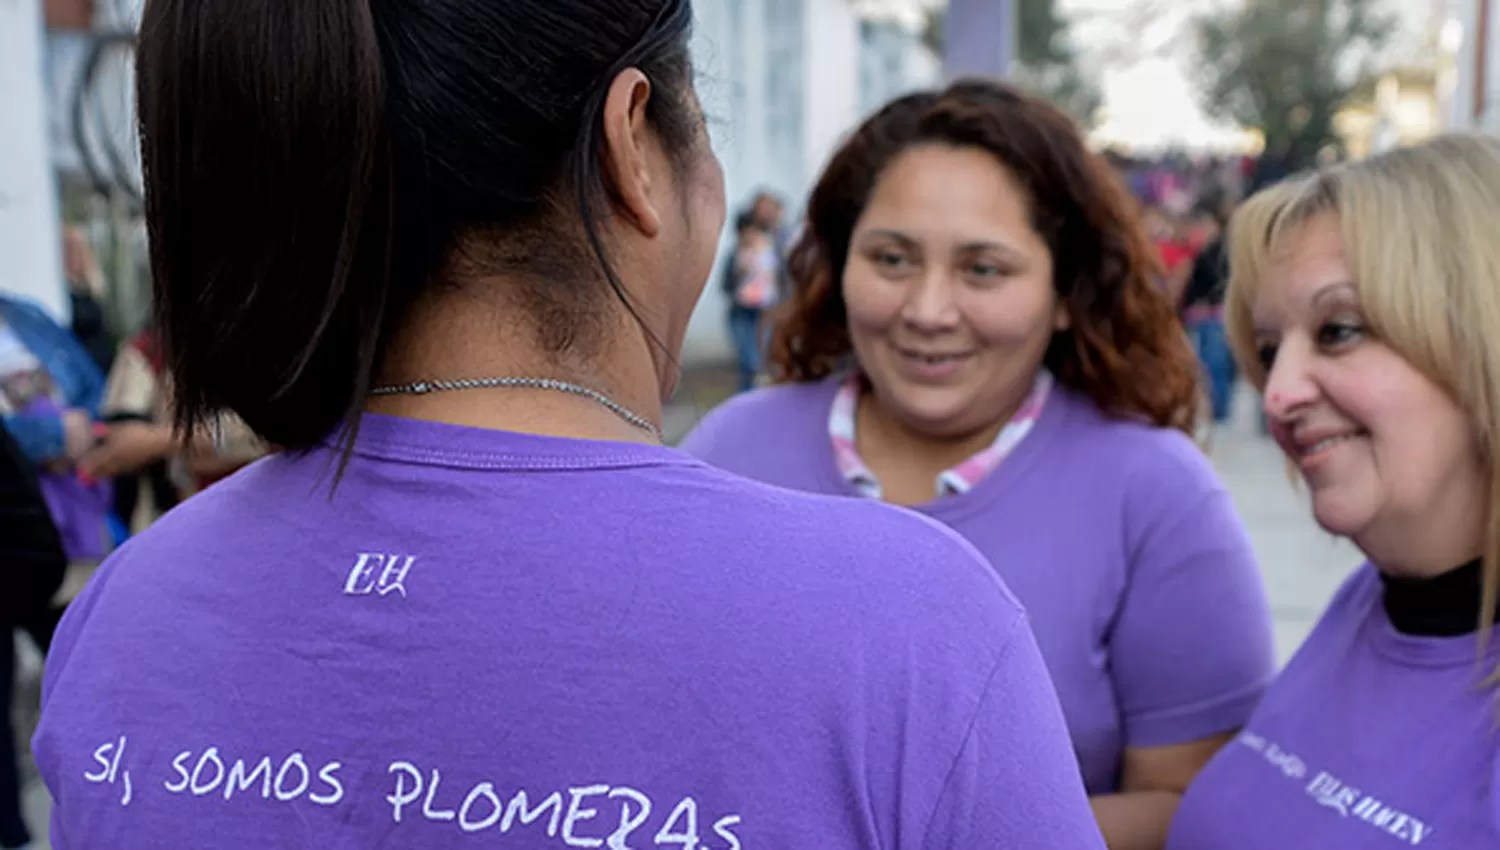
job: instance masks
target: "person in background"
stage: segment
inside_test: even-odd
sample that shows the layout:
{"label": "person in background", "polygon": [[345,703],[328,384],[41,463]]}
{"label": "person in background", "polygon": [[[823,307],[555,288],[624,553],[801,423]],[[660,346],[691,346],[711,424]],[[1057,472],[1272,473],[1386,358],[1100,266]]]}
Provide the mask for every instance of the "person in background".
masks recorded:
{"label": "person in background", "polygon": [[1214,241],[1222,236],[1225,216],[1222,212],[1218,194],[1201,195],[1198,202],[1184,220],[1181,230],[1183,244],[1192,258],[1196,258]]}
{"label": "person in background", "polygon": [[1158,285],[1173,303],[1179,303],[1192,267],[1193,250],[1183,233],[1178,218],[1164,206],[1146,206],[1143,216],[1144,224],[1159,257],[1161,268]]}
{"label": "person in background", "polygon": [[760,372],[766,329],[765,314],[775,304],[780,295],[779,279],[783,263],[777,254],[773,234],[767,231],[753,212],[745,212],[736,219],[736,244],[727,262],[724,275],[725,287],[730,299],[728,324],[735,353],[741,391],[752,389]]}
{"label": "person in background", "polygon": [[1091,154],[1073,123],[1051,106],[1006,85],[974,81],[898,99],[867,120],[835,154],[810,197],[806,234],[793,252],[794,289],[773,344],[774,387],[737,397],[709,414],[682,447],[732,472],[793,489],[900,504],[947,524],[980,550],[1026,606],[1059,694],[1096,815],[1111,848],[1159,848],[1180,794],[1205,761],[1244,723],[1272,674],[1273,662],[1268,606],[1246,532],[1222,483],[1188,435],[1198,413],[1197,368],[1170,304],[1152,282],[1152,248],[1125,192],[1102,159]]}
{"label": "person in background", "polygon": [[1211,414],[1214,422],[1222,424],[1228,421],[1232,412],[1232,401],[1238,378],[1238,371],[1225,332],[1223,305],[1228,282],[1228,261],[1223,236],[1224,226],[1223,215],[1217,207],[1199,208],[1194,217],[1195,240],[1204,244],[1194,259],[1182,300],[1183,321],[1192,340],[1209,386]]}
{"label": "person in background", "polygon": [[0,421],[37,469],[40,486],[71,561],[98,561],[111,545],[111,493],[108,483],[78,475],[77,463],[103,433],[96,418],[104,381],[94,361],[73,336],[35,305],[0,293]]}
{"label": "person in background", "polygon": [[141,23],[136,74],[155,305],[178,423],[187,434],[226,410],[285,450],[186,500],[103,566],[58,629],[34,753],[55,803],[52,840],[57,850],[162,848],[563,846],[953,850],[982,847],[1100,850],[1059,708],[1022,609],[969,545],[938,524],[871,502],[824,498],[746,482],[661,445],[661,407],[675,385],[686,327],[711,271],[725,216],[724,184],[693,85],[690,0],[426,0],[414,4],[151,0]]}
{"label": "person in background", "polygon": [[0,577],[5,585],[0,597],[0,705],[6,716],[0,727],[0,848],[25,847],[31,838],[21,816],[17,750],[11,720],[17,628],[26,631],[45,655],[60,613],[53,600],[68,562],[101,558],[107,546],[109,495],[107,484],[79,480],[73,467],[95,439],[93,415],[103,381],[95,365],[73,336],[34,305],[0,293],[0,545]]}
{"label": "person in background", "polygon": [[20,752],[14,726],[16,676],[16,633],[24,630],[45,655],[59,615],[53,601],[64,579],[68,559],[43,495],[34,462],[24,454],[6,428],[0,427],[0,705],[4,710],[0,714],[0,849],[17,850],[31,847],[32,837],[23,816]]}
{"label": "person in background", "polygon": [[1490,226],[1500,215],[1500,141],[1478,136],[1446,136],[1274,186],[1248,201],[1230,223],[1229,331],[1240,365],[1263,397],[1273,436],[1303,479],[1305,499],[1322,529],[1356,543],[1369,560],[1352,572],[1238,738],[1207,767],[1185,797],[1170,839],[1171,850],[1285,850],[1401,846],[1440,850],[1500,847],[1500,730],[1496,726],[1497,591],[1500,587],[1500,472],[1494,450],[1500,435],[1500,250]]}
{"label": "person in background", "polygon": [[71,328],[74,335],[93,360],[101,373],[107,373],[111,367],[114,354],[114,343],[108,329],[103,303],[105,288],[105,279],[96,257],[84,233],[75,225],[65,225],[63,229],[64,243],[64,269],[69,291],[72,317]]}
{"label": "person in background", "polygon": [[768,191],[760,191],[752,201],[750,212],[756,223],[762,230],[771,236],[773,244],[779,256],[785,257],[788,248],[784,217],[785,212],[783,203],[776,195]]}
{"label": "person in background", "polygon": [[154,327],[145,328],[121,347],[107,381],[100,413],[108,425],[99,442],[80,459],[80,468],[93,478],[116,480],[116,512],[134,527],[142,492],[150,494],[151,507],[141,520],[148,521],[179,502],[262,456],[268,448],[234,416],[220,416],[211,428],[200,429],[191,440],[183,441],[174,429],[159,336]]}
{"label": "person in background", "polygon": [[[740,392],[751,389],[760,375],[770,328],[769,315],[786,290],[786,273],[787,237],[783,222],[783,207],[779,199],[769,192],[761,191],[755,196],[748,209],[735,219],[736,241],[722,273],[723,289],[729,300],[728,327],[735,353]],[[773,284],[769,287],[761,285],[767,279]],[[769,278],[763,275],[769,269]]]}
{"label": "person in background", "polygon": [[163,388],[165,364],[160,347],[159,335],[149,325],[122,343],[108,374],[101,409],[102,418],[110,426],[109,439],[92,449],[83,464],[91,476],[112,478],[115,486],[115,512],[131,531],[175,506],[182,498],[165,455],[172,453],[169,439],[145,439],[151,435],[150,426],[170,429],[171,415]]}

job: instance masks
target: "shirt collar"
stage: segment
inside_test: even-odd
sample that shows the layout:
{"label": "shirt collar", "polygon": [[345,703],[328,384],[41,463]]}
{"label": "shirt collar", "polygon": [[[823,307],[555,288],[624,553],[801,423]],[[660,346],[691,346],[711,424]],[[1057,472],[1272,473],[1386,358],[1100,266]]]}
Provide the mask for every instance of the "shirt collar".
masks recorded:
{"label": "shirt collar", "polygon": [[[1030,390],[1017,411],[991,444],[963,461],[939,474],[935,487],[939,498],[964,494],[990,475],[1034,427],[1056,381],[1047,369],[1039,369]],[[852,372],[840,385],[834,396],[830,411],[828,427],[835,463],[840,473],[861,496],[877,499],[884,498],[879,481],[858,454],[855,433],[857,408],[862,382],[859,372]]]}

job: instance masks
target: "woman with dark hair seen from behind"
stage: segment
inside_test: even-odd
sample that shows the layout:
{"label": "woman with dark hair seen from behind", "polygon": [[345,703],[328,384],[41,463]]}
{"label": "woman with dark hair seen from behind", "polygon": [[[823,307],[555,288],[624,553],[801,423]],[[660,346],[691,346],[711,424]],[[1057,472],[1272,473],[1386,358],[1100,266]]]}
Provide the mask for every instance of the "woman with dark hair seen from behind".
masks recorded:
{"label": "woman with dark hair seen from behind", "polygon": [[[1111,848],[1159,848],[1179,796],[1199,768],[1248,717],[1273,669],[1268,607],[1245,531],[1221,482],[1190,437],[1198,402],[1195,361],[1169,301],[1156,286],[1151,244],[1118,180],[1057,109],[998,83],[964,81],[941,93],[920,93],[895,101],[861,126],[835,154],[811,197],[803,238],[792,254],[793,294],[778,322],[772,357],[782,385],[734,399],[708,416],[684,448],[728,470],[790,488],[905,504],[954,528],[979,549],[1026,606],[1059,694],[1098,821]],[[867,563],[865,574],[876,581],[882,567]]]}
{"label": "woman with dark hair seen from behind", "polygon": [[732,477],[659,444],[660,401],[671,389],[686,325],[710,270],[724,215],[723,183],[691,84],[689,0],[257,0],[153,0],[146,6],[138,57],[139,108],[159,324],[184,431],[226,410],[284,449],[183,503],[104,565],[60,626],[34,751],[54,799],[53,847],[472,847],[842,848],[1099,847],[1057,704],[1021,608],[971,549],[940,526],[878,506],[790,493]]}

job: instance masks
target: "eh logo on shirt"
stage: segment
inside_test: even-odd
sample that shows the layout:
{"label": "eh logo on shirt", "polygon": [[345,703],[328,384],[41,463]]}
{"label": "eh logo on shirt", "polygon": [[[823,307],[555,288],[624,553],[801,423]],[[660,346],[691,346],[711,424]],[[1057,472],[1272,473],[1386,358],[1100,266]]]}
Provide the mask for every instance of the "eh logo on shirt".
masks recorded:
{"label": "eh logo on shirt", "polygon": [[407,595],[404,583],[415,561],[415,555],[368,553],[360,553],[356,562],[348,574],[343,591],[345,595],[358,596],[377,595],[383,597],[397,592],[405,599]]}

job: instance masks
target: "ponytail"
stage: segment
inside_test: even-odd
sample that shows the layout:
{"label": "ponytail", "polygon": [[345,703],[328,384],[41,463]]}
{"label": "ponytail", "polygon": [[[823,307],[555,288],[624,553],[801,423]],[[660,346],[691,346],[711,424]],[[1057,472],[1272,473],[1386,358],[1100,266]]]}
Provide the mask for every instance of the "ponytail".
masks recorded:
{"label": "ponytail", "polygon": [[156,318],[176,401],[177,427],[189,433],[225,409],[237,413],[261,438],[291,448],[311,447],[342,423],[354,421],[366,398],[388,309],[392,205],[382,56],[368,0],[152,0],[145,8],[138,51],[137,92]]}
{"label": "ponytail", "polygon": [[699,154],[701,122],[691,92],[691,0],[419,0],[153,0],[146,4],[138,49],[137,84],[157,323],[184,433],[231,411],[265,440],[292,450],[310,448],[344,425],[339,441],[351,444],[387,337],[431,281],[454,283],[504,272],[514,288],[515,322],[529,324],[553,354],[577,346],[609,295],[595,271],[623,298],[624,288],[609,266],[600,227],[610,197],[600,165],[602,103],[611,81],[625,67],[637,67],[653,82],[647,116],[677,163]]}

